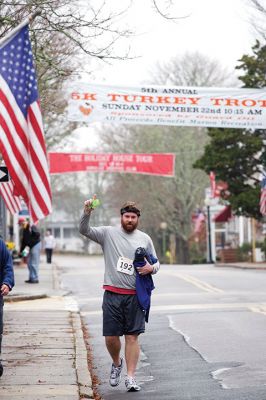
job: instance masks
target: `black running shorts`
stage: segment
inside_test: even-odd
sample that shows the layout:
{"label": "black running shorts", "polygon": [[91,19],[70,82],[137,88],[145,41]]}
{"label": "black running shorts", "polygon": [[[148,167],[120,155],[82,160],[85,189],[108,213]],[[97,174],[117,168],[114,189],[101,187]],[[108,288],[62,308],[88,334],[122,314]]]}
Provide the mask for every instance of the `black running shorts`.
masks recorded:
{"label": "black running shorts", "polygon": [[103,336],[118,336],[143,333],[145,330],[145,312],[141,309],[137,299],[137,295],[119,294],[111,292],[106,290],[104,294],[102,307],[103,311]]}

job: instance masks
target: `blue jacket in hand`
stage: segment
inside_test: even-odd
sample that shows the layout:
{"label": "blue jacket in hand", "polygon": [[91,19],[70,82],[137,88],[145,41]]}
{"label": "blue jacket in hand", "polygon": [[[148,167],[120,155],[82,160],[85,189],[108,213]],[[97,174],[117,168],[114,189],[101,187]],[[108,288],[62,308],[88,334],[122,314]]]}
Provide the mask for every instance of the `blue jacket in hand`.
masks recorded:
{"label": "blue jacket in hand", "polygon": [[11,255],[7,249],[6,245],[2,239],[0,239],[0,288],[2,284],[6,284],[11,289],[13,288],[14,284],[14,278],[13,263]]}
{"label": "blue jacket in hand", "polygon": [[[138,300],[140,305],[145,312],[145,321],[148,322],[152,290],[155,288],[151,274],[145,275],[140,275],[137,272],[136,277],[136,291]],[[145,248],[140,247],[136,249],[135,256],[133,264],[136,270],[137,267],[143,267],[146,263],[146,259],[150,265],[155,264],[158,260],[151,254],[147,254]]]}

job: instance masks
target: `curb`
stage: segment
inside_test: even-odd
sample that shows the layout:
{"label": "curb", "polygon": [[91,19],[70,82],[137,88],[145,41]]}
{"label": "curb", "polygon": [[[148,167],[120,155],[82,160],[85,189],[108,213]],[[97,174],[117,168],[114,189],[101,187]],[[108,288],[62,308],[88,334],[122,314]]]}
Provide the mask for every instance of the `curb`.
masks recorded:
{"label": "curb", "polygon": [[214,263],[215,267],[235,268],[245,270],[266,270],[266,267],[258,266],[252,266],[246,265],[248,266],[243,265],[225,264],[215,264]]}
{"label": "curb", "polygon": [[4,299],[5,303],[10,302],[8,303],[16,302],[32,300],[47,298],[50,297],[46,294],[29,295],[25,295],[21,294],[23,295],[10,295],[8,296]]}
{"label": "curb", "polygon": [[94,397],[92,387],[92,381],[91,376],[89,370],[87,357],[88,357],[84,339],[82,327],[80,314],[76,312],[71,312],[71,323],[73,328],[75,351],[75,364],[80,397],[93,399]]}

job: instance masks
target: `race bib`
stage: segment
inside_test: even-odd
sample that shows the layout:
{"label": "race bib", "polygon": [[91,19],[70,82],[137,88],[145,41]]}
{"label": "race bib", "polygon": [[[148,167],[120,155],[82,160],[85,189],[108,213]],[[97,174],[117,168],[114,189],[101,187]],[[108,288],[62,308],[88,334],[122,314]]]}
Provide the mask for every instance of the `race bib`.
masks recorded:
{"label": "race bib", "polygon": [[117,271],[125,274],[132,275],[133,275],[134,271],[133,261],[127,258],[123,257],[119,257],[117,264]]}

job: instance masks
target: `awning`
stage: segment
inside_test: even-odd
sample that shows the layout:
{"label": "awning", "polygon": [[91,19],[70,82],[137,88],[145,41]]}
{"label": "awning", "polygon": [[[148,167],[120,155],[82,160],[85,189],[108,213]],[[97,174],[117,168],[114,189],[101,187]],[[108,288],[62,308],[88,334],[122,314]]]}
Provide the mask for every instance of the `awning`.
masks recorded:
{"label": "awning", "polygon": [[224,208],[215,216],[214,215],[213,221],[219,223],[227,222],[231,217],[232,219],[232,215],[231,206],[229,205]]}

